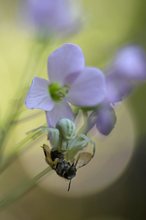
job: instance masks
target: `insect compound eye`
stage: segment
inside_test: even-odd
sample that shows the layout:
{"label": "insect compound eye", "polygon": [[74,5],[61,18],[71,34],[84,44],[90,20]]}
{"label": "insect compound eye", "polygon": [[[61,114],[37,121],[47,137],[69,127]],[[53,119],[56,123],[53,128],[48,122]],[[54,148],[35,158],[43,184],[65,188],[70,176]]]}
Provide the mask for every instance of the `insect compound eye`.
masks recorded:
{"label": "insect compound eye", "polygon": [[62,159],[63,160],[64,159],[64,155],[60,152],[59,153],[56,149],[55,151],[51,151],[51,157],[52,161],[53,161],[58,158],[58,159]]}

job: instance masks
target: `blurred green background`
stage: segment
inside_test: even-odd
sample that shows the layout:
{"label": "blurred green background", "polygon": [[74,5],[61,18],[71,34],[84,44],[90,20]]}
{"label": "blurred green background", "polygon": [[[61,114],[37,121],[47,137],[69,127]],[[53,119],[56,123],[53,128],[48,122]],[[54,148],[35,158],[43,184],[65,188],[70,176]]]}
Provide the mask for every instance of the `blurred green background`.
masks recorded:
{"label": "blurred green background", "polygon": [[[146,118],[145,114],[146,110],[146,83],[135,90],[133,94],[126,99],[117,109],[118,123],[110,136],[105,138],[98,135],[96,136],[97,146],[96,156],[89,166],[80,170],[77,177],[73,182],[71,192],[66,192],[67,184],[53,173],[43,178],[42,183],[19,200],[8,207],[0,211],[0,219],[10,220],[25,219],[44,219],[64,220],[68,219],[99,220],[146,220],[146,168],[145,164],[146,158]],[[31,85],[33,75],[42,76],[47,79],[47,57],[53,50],[63,43],[68,42],[79,44],[85,54],[86,64],[90,66],[95,66],[104,69],[111,60],[114,54],[117,49],[130,43],[135,43],[140,45],[146,49],[146,15],[145,11],[146,5],[146,1],[128,0],[82,0],[82,11],[84,18],[84,25],[78,34],[62,39],[57,39],[47,44],[42,52],[39,62],[34,54],[40,47],[40,43],[35,42],[34,37],[27,29],[21,21],[21,13],[19,14],[19,7],[20,1],[12,0],[0,1],[0,98],[1,102],[0,107],[0,125],[3,126],[8,117],[9,111],[15,100],[20,96],[19,91],[27,81],[27,86]],[[5,171],[1,174],[0,181],[0,197],[20,185],[22,181],[28,179],[46,167],[43,154],[39,146],[46,140],[42,138],[36,143]],[[6,143],[6,154],[12,151],[15,144],[25,137],[26,132],[45,122],[45,117],[37,111],[27,110],[23,105],[19,119],[22,123],[16,123],[11,132]],[[33,63],[31,76],[25,82],[25,68],[26,64],[30,65],[30,61]],[[35,115],[28,120],[21,120],[25,117],[31,115]],[[37,117],[34,113],[38,113]]]}

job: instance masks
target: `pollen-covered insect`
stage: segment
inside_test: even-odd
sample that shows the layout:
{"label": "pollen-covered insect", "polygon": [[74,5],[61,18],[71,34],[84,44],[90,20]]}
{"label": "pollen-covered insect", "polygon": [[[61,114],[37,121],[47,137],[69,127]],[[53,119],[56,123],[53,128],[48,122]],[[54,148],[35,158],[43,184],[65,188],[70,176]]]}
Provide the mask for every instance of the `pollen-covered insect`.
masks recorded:
{"label": "pollen-covered insect", "polygon": [[84,166],[91,160],[94,155],[95,151],[95,144],[86,135],[82,134],[79,135],[75,134],[75,130],[74,123],[67,119],[63,119],[61,120],[60,120],[56,127],[57,128],[51,128],[49,134],[49,138],[50,144],[48,145],[44,144],[42,147],[45,155],[45,159],[48,165],[54,170],[55,170],[58,175],[68,180],[69,180],[69,182],[68,191],[69,191],[72,178],[74,178],[78,169]]}

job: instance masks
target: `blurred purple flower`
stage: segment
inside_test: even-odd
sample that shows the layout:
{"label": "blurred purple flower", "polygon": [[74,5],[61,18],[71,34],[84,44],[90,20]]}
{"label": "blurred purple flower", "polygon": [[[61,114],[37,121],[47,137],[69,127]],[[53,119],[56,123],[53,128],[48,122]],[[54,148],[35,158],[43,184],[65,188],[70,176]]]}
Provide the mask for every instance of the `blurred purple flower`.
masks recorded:
{"label": "blurred purple flower", "polygon": [[112,64],[108,70],[107,72],[106,79],[106,95],[105,99],[95,111],[90,114],[88,121],[88,126],[87,131],[89,131],[95,124],[100,133],[107,135],[111,132],[115,125],[116,121],[116,115],[114,110],[114,106],[119,102],[123,100],[139,83],[146,79],[146,55],[143,49],[137,46],[127,46],[118,51]]}
{"label": "blurred purple flower", "polygon": [[127,46],[118,51],[112,63],[112,64],[107,71],[106,84],[107,82],[107,98],[110,102],[114,104],[120,101],[127,96],[128,96],[131,91],[138,85],[143,81],[146,80],[146,54],[144,50],[141,47],[137,46]]}
{"label": "blurred purple flower", "polygon": [[145,80],[146,78],[146,55],[144,50],[140,47],[135,45],[136,46],[128,46],[123,48],[118,51],[112,64],[111,71],[112,73],[116,73],[117,75],[133,81],[134,80]]}
{"label": "blurred purple flower", "polygon": [[46,111],[47,119],[49,126],[55,126],[58,121],[62,118],[68,118],[73,120],[73,114],[69,105],[68,102],[74,105],[81,106],[94,106],[102,102],[105,96],[105,80],[104,76],[100,70],[92,67],[85,67],[83,54],[81,50],[77,45],[69,44],[65,44],[56,50],[49,56],[48,61],[48,65],[49,81],[41,78],[36,77],[34,78],[30,89],[26,98],[26,107],[33,109],[33,108],[40,109]]}
{"label": "blurred purple flower", "polygon": [[111,103],[109,104],[115,105],[119,102],[123,100],[126,96],[128,96],[133,89],[134,87],[134,83],[133,83],[127,79],[127,80],[123,77],[119,76],[116,74],[110,74],[106,76],[106,102]]}
{"label": "blurred purple flower", "polygon": [[26,14],[28,22],[37,30],[38,34],[39,34],[45,37],[46,36],[53,35],[51,34],[58,33],[64,35],[71,33],[77,30],[79,27],[81,23],[79,17],[76,12],[77,12],[77,9],[73,8],[73,1],[69,0],[26,0],[24,9],[24,14]]}

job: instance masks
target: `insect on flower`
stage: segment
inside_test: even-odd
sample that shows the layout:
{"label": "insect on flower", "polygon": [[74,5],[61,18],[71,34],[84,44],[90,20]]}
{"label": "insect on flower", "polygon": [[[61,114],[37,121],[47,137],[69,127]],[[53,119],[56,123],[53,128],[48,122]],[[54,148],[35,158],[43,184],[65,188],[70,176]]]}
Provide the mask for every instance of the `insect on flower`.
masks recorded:
{"label": "insect on flower", "polygon": [[86,165],[91,159],[94,155],[94,151],[93,150],[93,154],[87,153],[89,152],[85,152],[79,153],[79,154],[77,158],[74,162],[67,161],[65,158],[65,152],[60,152],[56,150],[55,151],[49,147],[50,146],[44,144],[43,146],[43,150],[45,155],[46,162],[50,165],[53,170],[55,170],[58,175],[68,180],[69,180],[68,192],[70,189],[71,181],[76,175],[77,170],[82,167]]}
{"label": "insect on flower", "polygon": [[[45,144],[42,147],[45,155],[45,159],[47,163],[59,176],[69,180],[68,191],[70,190],[71,181],[76,175],[77,170],[82,167],[86,165],[93,157],[95,153],[95,144],[87,136],[83,134],[77,135],[74,136],[74,131],[69,128],[74,128],[74,123],[67,119],[63,119],[59,121],[59,124],[57,124],[56,128],[50,130],[50,132],[54,138],[58,140],[58,144],[55,139],[55,144],[57,143],[56,147],[51,139],[50,138],[50,142],[52,142],[49,146]],[[66,134],[61,134],[62,130],[66,132]],[[57,135],[61,136],[57,139],[56,137]],[[68,129],[64,129],[67,125]]]}

